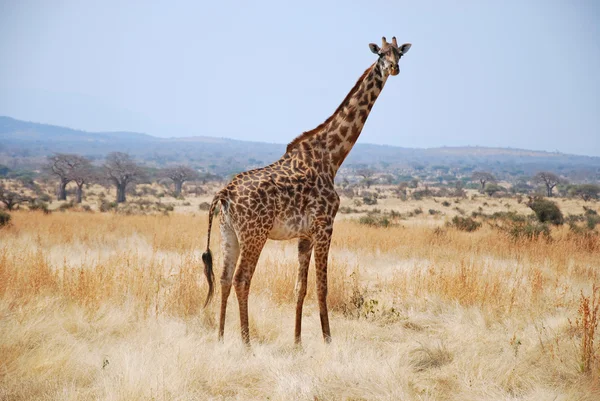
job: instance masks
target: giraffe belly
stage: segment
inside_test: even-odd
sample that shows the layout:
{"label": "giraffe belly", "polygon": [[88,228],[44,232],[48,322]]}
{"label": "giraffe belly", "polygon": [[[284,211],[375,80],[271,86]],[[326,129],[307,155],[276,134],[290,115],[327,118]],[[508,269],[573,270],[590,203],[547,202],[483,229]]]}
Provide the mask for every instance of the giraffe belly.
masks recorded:
{"label": "giraffe belly", "polygon": [[305,218],[298,218],[285,220],[281,220],[277,219],[274,224],[273,227],[269,233],[268,238],[275,240],[286,240],[296,238],[305,235],[308,231],[308,218],[304,217]]}

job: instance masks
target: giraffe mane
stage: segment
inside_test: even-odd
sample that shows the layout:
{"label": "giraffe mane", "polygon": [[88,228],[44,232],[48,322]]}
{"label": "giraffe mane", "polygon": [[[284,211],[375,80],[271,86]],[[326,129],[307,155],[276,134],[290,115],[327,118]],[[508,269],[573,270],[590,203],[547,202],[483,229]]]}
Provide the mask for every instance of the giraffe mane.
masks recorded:
{"label": "giraffe mane", "polygon": [[328,125],[341,110],[349,101],[352,96],[357,92],[360,85],[365,78],[375,65],[377,63],[373,63],[369,68],[367,68],[357,81],[353,88],[352,88],[333,114],[329,117],[322,123],[315,128],[311,130],[305,132],[298,136],[291,142],[287,146],[286,153],[292,151],[300,143],[306,139],[311,137],[315,135]]}

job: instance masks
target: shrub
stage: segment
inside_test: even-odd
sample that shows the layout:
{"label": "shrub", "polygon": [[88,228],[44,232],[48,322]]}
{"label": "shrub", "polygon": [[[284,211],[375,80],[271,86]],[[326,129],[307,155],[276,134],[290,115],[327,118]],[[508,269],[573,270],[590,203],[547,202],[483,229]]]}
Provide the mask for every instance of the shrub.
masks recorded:
{"label": "shrub", "polygon": [[51,196],[45,193],[43,193],[39,195],[37,199],[42,202],[51,202],[52,199]]}
{"label": "shrub", "polygon": [[108,212],[108,211],[117,209],[118,205],[117,202],[109,202],[103,199],[100,203],[99,208],[100,212]]}
{"label": "shrub", "polygon": [[539,222],[544,223],[548,222],[557,225],[562,225],[564,222],[564,218],[558,206],[555,202],[545,199],[538,197],[534,199],[530,199],[527,205],[534,211]]}
{"label": "shrub", "polygon": [[490,218],[494,219],[503,220],[509,220],[513,222],[524,222],[527,220],[527,216],[519,214],[518,213],[514,211],[509,211],[511,212],[496,212],[491,215]]}
{"label": "shrub", "polygon": [[516,241],[517,240],[524,239],[533,240],[537,239],[541,236],[547,239],[550,239],[550,229],[548,225],[544,223],[530,222],[522,224],[513,224],[507,228],[507,232],[512,239]]}
{"label": "shrub", "polygon": [[378,196],[376,193],[364,192],[362,196],[362,200],[365,205],[376,205],[378,200],[377,201]]}
{"label": "shrub", "polygon": [[480,228],[482,224],[476,221],[469,217],[465,217],[455,216],[452,220],[448,225],[456,228],[462,231],[471,232],[475,231]]}
{"label": "shrub", "polygon": [[448,207],[452,204],[451,203],[447,201],[443,201],[442,204],[443,206]]}
{"label": "shrub", "polygon": [[74,204],[70,202],[68,203],[64,203],[59,206],[58,210],[62,212],[63,212],[69,209],[73,208]]}
{"label": "shrub", "polygon": [[399,219],[403,218],[402,214],[401,213],[397,211],[392,209],[390,212],[390,217],[394,218],[398,218]]}
{"label": "shrub", "polygon": [[207,202],[203,202],[199,204],[199,210],[204,211],[208,211],[210,208],[210,204]]}
{"label": "shrub", "polygon": [[29,205],[29,210],[32,211],[41,211],[45,214],[50,214],[51,212],[48,207],[48,203],[40,201],[37,201]]}
{"label": "shrub", "polygon": [[593,230],[594,230],[597,224],[600,223],[600,216],[599,216],[596,214],[590,214],[586,216],[586,222],[588,229]]}
{"label": "shrub", "polygon": [[156,204],[155,204],[158,211],[162,211],[161,210],[165,212],[173,211],[174,209],[174,205],[170,203],[166,203],[156,202]]}
{"label": "shrub", "polygon": [[365,216],[363,216],[359,219],[359,223],[361,224],[378,227],[388,227],[392,225],[392,223],[387,216],[379,216],[373,213],[370,213]]}
{"label": "shrub", "polygon": [[10,223],[11,217],[12,216],[8,213],[0,210],[0,228],[6,226]]}
{"label": "shrub", "polygon": [[459,207],[454,207],[453,209],[457,211],[460,215],[465,215],[465,210]]}
{"label": "shrub", "polygon": [[441,211],[433,209],[429,209],[428,211],[430,215],[442,214],[441,213]]}

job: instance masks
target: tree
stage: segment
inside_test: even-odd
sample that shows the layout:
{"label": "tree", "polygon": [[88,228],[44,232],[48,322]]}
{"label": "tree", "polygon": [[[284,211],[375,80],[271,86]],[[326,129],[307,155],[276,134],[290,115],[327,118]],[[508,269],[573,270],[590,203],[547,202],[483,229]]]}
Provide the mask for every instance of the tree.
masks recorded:
{"label": "tree", "polygon": [[29,198],[12,191],[8,190],[4,185],[0,184],[0,201],[4,204],[6,209],[10,211],[14,210],[15,207],[21,203],[26,202]]}
{"label": "tree", "polygon": [[7,167],[7,166],[0,164],[0,176],[5,176],[10,172],[10,168]]}
{"label": "tree", "polygon": [[570,193],[575,196],[579,196],[586,202],[592,199],[598,199],[600,195],[600,185],[594,184],[580,184],[582,185],[577,185],[570,189]]}
{"label": "tree", "polygon": [[477,181],[480,183],[481,187],[480,192],[482,192],[485,190],[485,186],[488,182],[492,183],[497,182],[495,178],[491,173],[487,172],[479,171],[477,171],[472,173],[471,180],[473,181]]}
{"label": "tree", "polygon": [[126,191],[127,185],[133,182],[138,182],[142,180],[144,176],[144,172],[143,171],[128,154],[120,152],[112,152],[107,155],[105,163],[103,167],[104,174],[108,180],[116,186],[117,190],[117,203],[121,203],[126,201]]}
{"label": "tree", "polygon": [[552,197],[553,188],[558,184],[566,181],[551,172],[543,171],[539,172],[534,176],[533,181],[538,184],[544,184],[546,187],[548,197]]}
{"label": "tree", "polygon": [[373,177],[375,173],[374,170],[367,168],[362,168],[356,171],[357,175],[363,177],[362,184],[364,184],[368,189],[375,181]]}
{"label": "tree", "polygon": [[77,162],[81,157],[74,154],[57,153],[51,156],[48,156],[48,162],[45,167],[48,172],[58,178],[59,184],[57,194],[57,200],[66,200],[66,187],[68,183],[72,181],[72,176],[71,174],[74,167]]}
{"label": "tree", "polygon": [[485,187],[484,192],[489,196],[493,196],[495,193],[500,192],[504,190],[504,188],[494,183],[487,183]]}
{"label": "tree", "polygon": [[83,157],[77,156],[77,158],[74,162],[73,167],[70,173],[71,180],[75,182],[77,186],[76,197],[76,203],[82,203],[83,185],[97,179],[96,173],[90,161]]}
{"label": "tree", "polygon": [[179,165],[180,166],[169,167],[162,170],[162,175],[172,180],[175,185],[175,189],[174,193],[175,197],[180,196],[182,188],[183,182],[199,179],[200,175],[197,171],[187,166]]}

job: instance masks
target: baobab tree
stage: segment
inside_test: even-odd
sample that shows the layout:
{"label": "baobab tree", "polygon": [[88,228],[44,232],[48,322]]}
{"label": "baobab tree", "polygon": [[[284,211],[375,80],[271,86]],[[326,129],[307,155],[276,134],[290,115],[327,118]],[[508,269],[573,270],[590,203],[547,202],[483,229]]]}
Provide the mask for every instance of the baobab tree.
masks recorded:
{"label": "baobab tree", "polygon": [[539,172],[534,176],[533,181],[538,184],[544,184],[546,187],[548,197],[552,197],[553,189],[557,184],[567,182],[552,172],[543,171]]}
{"label": "baobab tree", "polygon": [[82,203],[83,187],[84,184],[87,184],[97,179],[97,175],[94,168],[89,160],[83,157],[78,156],[78,158],[75,162],[70,174],[71,179],[75,182],[77,186],[76,193],[76,203]]}
{"label": "baobab tree", "polygon": [[48,156],[48,161],[44,169],[50,174],[56,177],[59,181],[57,195],[57,201],[66,200],[66,187],[68,183],[72,181],[72,172],[75,166],[81,157],[75,154],[57,153],[51,156]]}
{"label": "baobab tree", "polygon": [[175,186],[174,194],[176,198],[181,195],[182,186],[184,182],[199,179],[200,175],[197,171],[187,166],[183,165],[178,166],[170,167],[163,169],[162,175],[170,179],[174,182]]}
{"label": "baobab tree", "polygon": [[117,203],[121,203],[126,201],[126,191],[127,185],[133,182],[138,182],[143,179],[144,175],[143,171],[128,154],[120,152],[112,152],[107,155],[103,169],[105,177],[117,187]]}
{"label": "baobab tree", "polygon": [[473,173],[471,179],[473,181],[477,181],[480,183],[481,187],[480,192],[484,192],[486,183],[491,182],[489,183],[496,182],[495,178],[490,172],[477,171]]}

